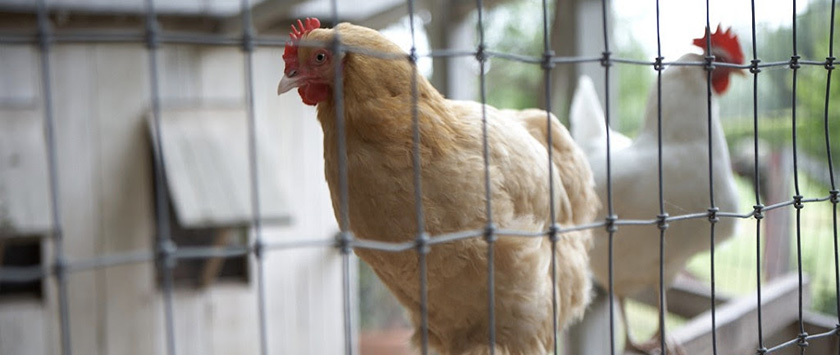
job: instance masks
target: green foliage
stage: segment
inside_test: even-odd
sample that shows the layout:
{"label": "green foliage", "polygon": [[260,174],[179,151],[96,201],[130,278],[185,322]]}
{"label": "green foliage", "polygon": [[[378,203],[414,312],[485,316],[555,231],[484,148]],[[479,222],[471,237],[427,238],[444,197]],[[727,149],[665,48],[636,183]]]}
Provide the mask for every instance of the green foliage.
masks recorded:
{"label": "green foliage", "polygon": [[[796,93],[796,108],[797,150],[822,160],[826,156],[825,129],[825,114],[827,71],[823,66],[807,65],[803,64],[797,72]],[[759,77],[758,97],[759,103],[759,136],[765,140],[779,146],[792,144],[791,130],[793,91],[793,71],[786,66],[763,69]],[[823,62],[829,54],[828,4],[814,3],[809,6],[808,10],[797,17],[797,53],[801,57],[800,61]],[[756,51],[762,63],[785,62],[789,61],[793,52],[793,31],[789,26],[776,29],[761,29]],[[836,75],[832,75],[831,86],[828,97],[829,103],[828,115],[829,129],[828,135],[832,138],[836,137],[832,143],[832,156],[837,157],[840,152],[840,114],[837,106],[840,102],[840,83],[836,80]],[[750,109],[749,116],[738,119],[743,129],[735,129],[727,132],[729,139],[752,135],[752,113]],[[752,102],[752,85],[749,85],[749,92],[744,95],[732,95],[740,101]],[[749,58],[753,54],[748,51],[744,54]],[[752,81],[751,75],[746,79]]]}
{"label": "green foliage", "polygon": [[[654,79],[654,72],[651,66],[647,65],[627,64],[619,64],[615,66],[618,79],[618,104],[614,111],[617,115],[616,119],[610,120],[617,123],[612,125],[614,129],[630,137],[634,137],[642,127],[647,101],[649,89]],[[619,58],[639,60],[646,60],[643,46],[632,36],[629,43],[624,46],[618,47],[617,54]]]}
{"label": "green foliage", "polygon": [[[507,3],[498,6],[486,13],[486,42],[488,49],[497,52],[540,57],[543,50],[543,25],[541,15],[538,20],[523,20],[534,18],[534,14],[542,14],[542,2],[537,0],[527,0]],[[492,58],[489,62],[486,78],[487,102],[499,108],[521,109],[533,107],[539,107],[540,95],[544,95],[543,82],[543,71],[539,64],[525,63],[498,58]]]}

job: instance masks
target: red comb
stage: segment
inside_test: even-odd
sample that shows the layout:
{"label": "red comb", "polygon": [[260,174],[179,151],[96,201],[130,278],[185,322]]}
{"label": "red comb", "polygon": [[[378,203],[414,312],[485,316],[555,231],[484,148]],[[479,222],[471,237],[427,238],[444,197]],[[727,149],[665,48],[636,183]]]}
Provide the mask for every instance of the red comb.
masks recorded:
{"label": "red comb", "polygon": [[[733,34],[731,31],[731,27],[724,31],[721,30],[721,25],[719,24],[715,32],[711,34],[710,42],[712,47],[716,47],[725,51],[729,56],[728,61],[730,61],[734,64],[743,64],[744,58],[737,35]],[[706,49],[706,43],[707,39],[706,35],[701,38],[694,39],[693,44],[701,48]]]}
{"label": "red comb", "polygon": [[320,27],[320,21],[316,18],[306,18],[305,23],[300,20],[297,20],[297,29],[294,24],[291,26],[290,41],[286,43],[283,58],[286,64],[285,73],[288,74],[291,70],[296,69],[298,65],[297,54],[297,42],[306,34]]}

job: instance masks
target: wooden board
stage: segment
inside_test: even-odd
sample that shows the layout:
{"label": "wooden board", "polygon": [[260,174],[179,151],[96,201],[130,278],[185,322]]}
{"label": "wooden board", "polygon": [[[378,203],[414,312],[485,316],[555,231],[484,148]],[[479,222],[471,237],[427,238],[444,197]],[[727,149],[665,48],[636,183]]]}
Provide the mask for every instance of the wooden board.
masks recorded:
{"label": "wooden board", "polygon": [[[716,321],[717,343],[718,349],[728,354],[746,354],[755,352],[758,343],[756,293],[750,294],[737,298],[716,308]],[[798,317],[798,276],[794,274],[788,274],[762,286],[762,329],[766,337],[782,330]],[[670,333],[670,336],[683,346],[687,354],[708,354],[712,352],[711,317],[711,311],[707,311],[691,320],[686,324]],[[804,286],[804,300],[810,300],[807,282]],[[774,345],[767,343],[767,347]]]}
{"label": "wooden board", "polygon": [[48,233],[52,226],[50,210],[49,184],[45,138],[44,137],[43,121],[40,110],[21,108],[0,108],[0,236],[9,235],[35,235]]}
{"label": "wooden board", "polygon": [[[166,175],[169,190],[179,223],[185,227],[230,226],[247,224],[252,220],[251,186],[248,151],[247,113],[243,108],[231,107],[187,107],[163,109],[161,115],[161,127],[162,145]],[[280,162],[259,165],[260,190],[259,194],[262,219],[284,223],[288,220],[289,209],[284,194],[278,181]],[[266,134],[258,134],[257,141],[260,162],[271,159],[263,153],[267,147],[270,137]]]}

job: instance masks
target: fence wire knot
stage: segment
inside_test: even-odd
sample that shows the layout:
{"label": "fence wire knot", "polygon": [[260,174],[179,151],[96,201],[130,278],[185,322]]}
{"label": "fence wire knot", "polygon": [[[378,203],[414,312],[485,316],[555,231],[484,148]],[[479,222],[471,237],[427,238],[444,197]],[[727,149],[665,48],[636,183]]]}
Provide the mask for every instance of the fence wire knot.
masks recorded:
{"label": "fence wire knot", "polygon": [[825,68],[825,69],[830,71],[834,69],[835,69],[834,64],[834,62],[836,58],[832,56],[828,56],[830,57],[826,57]]}
{"label": "fence wire knot", "polygon": [[615,222],[616,222],[618,218],[617,215],[610,215],[606,217],[606,226],[605,226],[608,233],[612,233],[616,232],[618,228]]}
{"label": "fence wire knot", "polygon": [[800,68],[799,59],[802,58],[798,55],[793,55],[795,56],[791,56],[790,65],[789,63],[790,68],[795,70]]}
{"label": "fence wire knot", "polygon": [[487,56],[486,49],[484,44],[480,44],[477,48],[476,55],[475,53],[476,60],[483,63],[487,60]]}
{"label": "fence wire knot", "polygon": [[600,60],[600,63],[602,67],[608,67],[612,66],[611,56],[611,52],[609,51],[604,51]]}
{"label": "fence wire knot", "polygon": [[768,349],[764,347],[758,348],[756,354],[759,355],[763,355],[767,353],[768,351]]}
{"label": "fence wire knot", "polygon": [[794,195],[793,198],[793,202],[794,200],[793,206],[798,210],[803,208],[803,204],[802,202],[803,196],[801,195]]}
{"label": "fence wire knot", "polygon": [[653,66],[654,70],[659,71],[665,70],[664,69],[664,65],[663,63],[664,57],[660,56],[658,57],[656,57]]}
{"label": "fence wire knot", "polygon": [[751,64],[749,69],[750,73],[755,74],[757,74],[761,72],[761,70],[759,67],[760,59],[753,59],[752,61],[751,59]]}
{"label": "fence wire knot", "polygon": [[253,245],[253,249],[256,259],[262,259],[263,254],[265,250],[265,244],[264,242],[260,240],[256,240]]}
{"label": "fence wire knot", "polygon": [[242,50],[247,53],[253,52],[255,46],[254,43],[254,36],[251,30],[249,29],[244,32],[242,36]]}
{"label": "fence wire knot", "polygon": [[710,223],[714,224],[718,222],[720,220],[718,216],[717,217],[717,212],[719,212],[719,208],[715,207],[712,207],[708,209],[708,218]]}
{"label": "fence wire knot", "polygon": [[146,47],[151,50],[154,50],[158,48],[160,43],[158,33],[159,32],[158,27],[157,21],[153,18],[147,20],[145,28],[146,30]]}
{"label": "fence wire knot", "polygon": [[412,65],[416,65],[417,61],[418,61],[418,57],[416,49],[416,47],[412,47],[410,50],[410,52],[407,58],[408,60]]}
{"label": "fence wire knot", "polygon": [[660,230],[664,230],[668,228],[669,224],[667,222],[667,218],[670,216],[666,213],[661,214],[657,215],[657,226]]}
{"label": "fence wire knot", "polygon": [[171,269],[175,267],[177,263],[177,258],[174,257],[174,255],[177,250],[177,245],[169,239],[159,241],[158,248],[159,260],[163,261],[161,265],[168,269]]}
{"label": "fence wire knot", "polygon": [[550,69],[554,68],[555,64],[552,60],[555,54],[555,52],[551,50],[546,50],[544,54],[543,55],[543,59],[541,63],[541,67],[544,69]]}
{"label": "fence wire knot", "polygon": [[351,249],[351,243],[353,239],[353,235],[351,231],[340,231],[335,235],[336,243],[336,247],[344,254],[349,254]]}
{"label": "fence wire knot", "polygon": [[67,266],[67,262],[65,257],[63,256],[59,256],[55,259],[53,267],[54,272],[58,277],[62,277],[66,274]]}
{"label": "fence wire knot", "polygon": [[47,20],[39,21],[38,26],[37,38],[40,45],[41,50],[46,50],[52,42],[53,39],[52,34],[52,27],[48,19]]}
{"label": "fence wire knot", "polygon": [[839,202],[840,202],[840,190],[834,189],[829,191],[830,195],[829,199],[831,203],[836,204]]}
{"label": "fence wire knot", "polygon": [[549,240],[553,243],[558,241],[559,239],[559,226],[556,224],[552,224],[548,229],[548,234]]}
{"label": "fence wire knot", "polygon": [[809,346],[809,344],[807,340],[808,334],[807,332],[803,332],[799,334],[798,337],[797,345],[802,348],[805,348]]}
{"label": "fence wire knot", "polygon": [[761,204],[758,204],[753,206],[754,210],[753,215],[755,219],[760,220],[764,218],[764,208],[765,206]]}
{"label": "fence wire knot", "polygon": [[425,254],[429,253],[430,249],[429,242],[430,238],[428,233],[422,231],[415,240],[415,245],[418,253]]}
{"label": "fence wire knot", "polygon": [[487,243],[491,243],[495,242],[498,238],[496,234],[496,227],[493,223],[488,223],[485,228],[484,233],[484,238]]}
{"label": "fence wire knot", "polygon": [[704,56],[704,69],[707,71],[711,71],[715,69],[715,64],[714,64],[716,56],[709,54],[711,55],[708,55]]}

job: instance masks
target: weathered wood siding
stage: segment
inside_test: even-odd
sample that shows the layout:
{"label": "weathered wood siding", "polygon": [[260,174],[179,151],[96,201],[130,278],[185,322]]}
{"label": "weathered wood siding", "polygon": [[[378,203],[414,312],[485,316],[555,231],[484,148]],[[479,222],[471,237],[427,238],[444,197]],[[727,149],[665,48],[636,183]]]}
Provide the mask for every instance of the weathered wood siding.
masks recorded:
{"label": "weathered wood siding", "polygon": [[[90,45],[54,45],[50,59],[56,129],[60,208],[67,256],[70,261],[129,251],[153,250],[155,234],[152,163],[146,117],[151,107],[148,54],[142,45],[94,44]],[[281,228],[265,227],[265,241],[329,237],[337,230],[323,176],[322,137],[312,108],[303,106],[295,95],[276,96],[276,84],[282,74],[282,49],[258,49],[254,56],[255,113],[259,130],[272,140],[265,155],[283,163],[279,180],[290,205],[292,224]],[[72,347],[75,354],[165,354],[165,334],[162,292],[157,283],[153,262],[74,273],[68,277]],[[343,350],[340,258],[333,249],[277,250],[266,254],[265,263],[269,351],[274,354],[335,354]],[[174,301],[178,354],[257,354],[259,349],[256,284],[253,278],[251,284],[222,283],[203,290],[176,288]],[[162,103],[244,105],[243,55],[238,48],[187,46],[163,46],[159,56]],[[52,277],[45,281],[45,301],[0,300],[0,354],[56,354],[60,352],[56,291]],[[27,106],[40,121],[43,115],[37,48],[26,46],[1,46],[0,55],[0,106]],[[44,250],[52,258],[48,241]],[[46,205],[41,213],[50,215]]]}

